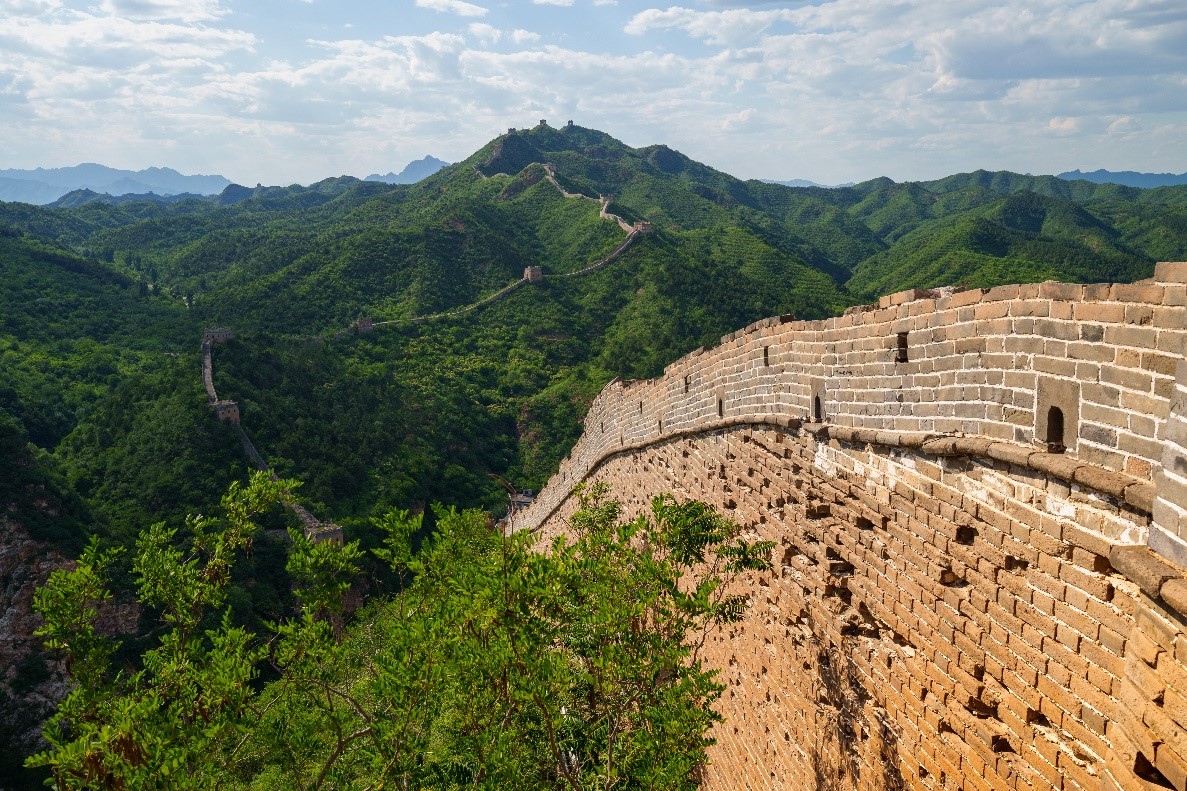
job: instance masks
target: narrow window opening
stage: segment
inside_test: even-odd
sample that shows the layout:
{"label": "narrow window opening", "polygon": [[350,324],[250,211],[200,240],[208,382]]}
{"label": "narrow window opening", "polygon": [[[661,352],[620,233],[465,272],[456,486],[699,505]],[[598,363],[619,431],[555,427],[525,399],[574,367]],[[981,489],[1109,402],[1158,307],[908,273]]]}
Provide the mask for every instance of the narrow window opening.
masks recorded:
{"label": "narrow window opening", "polygon": [[662,434],[663,430],[663,422],[662,418],[657,421],[658,432]]}
{"label": "narrow window opening", "polygon": [[719,417],[724,417],[723,401],[720,397],[717,400],[717,412]]}
{"label": "narrow window opening", "polygon": [[1066,449],[1064,438],[1065,424],[1063,411],[1059,407],[1051,406],[1047,413],[1046,442],[1048,453],[1063,453]]}
{"label": "narrow window opening", "polygon": [[898,332],[897,339],[896,362],[903,363],[909,361],[908,350],[908,332]]}
{"label": "narrow window opening", "polygon": [[643,403],[641,400],[639,403],[639,413],[643,415]]}
{"label": "narrow window opening", "polygon": [[684,378],[684,392],[685,394],[689,393],[690,389],[691,379],[691,375],[686,375]]}
{"label": "narrow window opening", "polygon": [[820,396],[815,396],[813,399],[813,422],[822,422],[822,408]]}
{"label": "narrow window opening", "polygon": [[763,346],[763,363],[764,367],[769,367],[769,346]]}

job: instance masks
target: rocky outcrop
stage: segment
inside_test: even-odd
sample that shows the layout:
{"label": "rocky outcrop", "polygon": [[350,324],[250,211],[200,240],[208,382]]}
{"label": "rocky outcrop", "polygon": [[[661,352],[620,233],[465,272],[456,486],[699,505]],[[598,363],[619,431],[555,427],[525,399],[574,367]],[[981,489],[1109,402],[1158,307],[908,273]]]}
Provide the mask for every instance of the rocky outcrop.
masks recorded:
{"label": "rocky outcrop", "polygon": [[46,581],[52,572],[69,564],[68,559],[50,545],[34,540],[24,528],[0,517],[0,751],[7,756],[27,756],[41,747],[41,727],[68,691],[68,684],[62,663],[44,651],[34,631],[43,623],[32,607],[35,590]]}

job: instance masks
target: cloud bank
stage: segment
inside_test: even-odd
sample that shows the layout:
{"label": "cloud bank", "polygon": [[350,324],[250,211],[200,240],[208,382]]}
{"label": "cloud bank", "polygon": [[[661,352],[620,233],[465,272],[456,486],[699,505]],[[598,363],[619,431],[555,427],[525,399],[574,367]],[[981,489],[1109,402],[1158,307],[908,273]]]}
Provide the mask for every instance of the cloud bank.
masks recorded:
{"label": "cloud bank", "polygon": [[385,23],[326,7],[293,2],[291,11],[305,34],[216,0],[103,0],[97,6],[62,0],[0,0],[0,115],[6,130],[6,166],[61,165],[89,158],[128,168],[163,163],[189,171],[219,171],[246,183],[308,181],[334,174],[385,171],[428,153],[460,159],[508,126],[524,126],[542,117],[600,128],[638,146],[661,141],[738,176],[846,181],[886,174],[899,179],[924,178],[981,167],[1050,173],[1077,167],[1187,171],[1187,7],[1180,2],[1111,0],[1001,2],[830,0],[814,3],[707,3],[660,7],[576,0],[539,0],[515,9],[450,0],[413,0]]}

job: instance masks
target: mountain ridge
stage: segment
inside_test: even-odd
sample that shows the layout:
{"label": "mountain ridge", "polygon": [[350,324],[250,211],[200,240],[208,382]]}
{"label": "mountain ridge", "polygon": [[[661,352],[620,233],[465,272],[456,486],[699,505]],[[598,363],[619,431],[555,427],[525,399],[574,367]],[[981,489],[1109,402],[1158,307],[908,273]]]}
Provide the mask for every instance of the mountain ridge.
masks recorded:
{"label": "mountain ridge", "polygon": [[73,191],[88,189],[98,193],[118,196],[133,193],[153,193],[164,196],[186,193],[205,195],[216,194],[232,183],[222,175],[185,175],[169,167],[149,167],[137,171],[115,168],[95,163],[83,163],[69,167],[0,170],[0,200],[8,201],[17,200],[38,204],[48,204]]}

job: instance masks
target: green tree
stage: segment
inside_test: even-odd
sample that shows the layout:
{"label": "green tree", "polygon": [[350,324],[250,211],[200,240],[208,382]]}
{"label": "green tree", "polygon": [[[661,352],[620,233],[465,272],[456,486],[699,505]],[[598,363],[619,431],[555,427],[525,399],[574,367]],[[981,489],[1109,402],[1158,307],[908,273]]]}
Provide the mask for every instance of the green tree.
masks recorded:
{"label": "green tree", "polygon": [[[746,602],[730,592],[730,579],[741,572],[770,568],[771,543],[746,544],[735,526],[701,503],[657,497],[648,513],[627,522],[602,487],[584,493],[568,535],[543,548],[528,534],[503,535],[482,512],[438,508],[436,529],[414,553],[422,519],[397,511],[374,521],[387,538],[376,552],[404,581],[400,593],[365,610],[349,629],[337,630],[338,608],[358,552],[351,544],[341,551],[295,539],[290,564],[304,612],[280,625],[266,644],[223,621],[213,628],[198,628],[222,604],[230,553],[245,546],[252,514],[288,495],[291,486],[259,478],[227,495],[225,528],[217,531],[194,519],[194,548],[188,555],[175,548],[173,532],[158,524],[142,535],[135,567],[141,578],[141,600],[158,607],[167,631],[138,674],[110,677],[104,646],[85,642],[95,609],[85,604],[104,597],[101,569],[109,559],[92,546],[76,570],[56,574],[39,600],[52,645],[93,659],[74,664],[88,679],[46,731],[53,748],[30,762],[52,767],[59,788],[313,788],[332,787],[610,789],[696,787],[722,687],[698,655],[709,628],[741,618]],[[266,658],[281,678],[263,687],[252,685],[258,663]]]}

